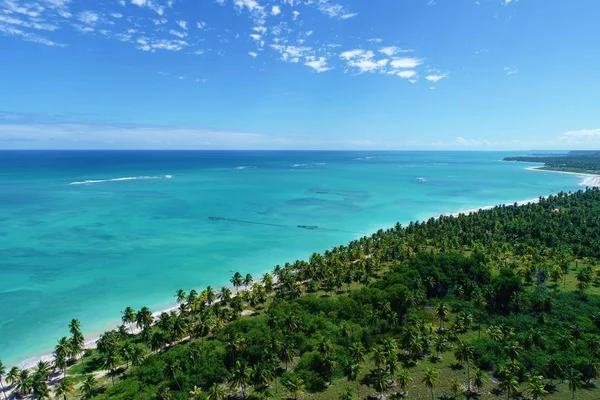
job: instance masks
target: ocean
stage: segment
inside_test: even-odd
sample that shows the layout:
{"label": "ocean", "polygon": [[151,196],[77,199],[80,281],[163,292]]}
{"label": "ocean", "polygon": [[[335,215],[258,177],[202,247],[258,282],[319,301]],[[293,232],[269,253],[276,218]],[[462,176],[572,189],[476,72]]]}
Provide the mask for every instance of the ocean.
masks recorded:
{"label": "ocean", "polygon": [[59,337],[68,335],[67,323],[73,318],[81,320],[84,333],[89,339],[116,325],[124,308],[148,306],[155,311],[173,306],[178,288],[200,290],[210,284],[216,289],[228,284],[232,272],[251,273],[257,278],[277,265],[310,256],[382,228],[467,209],[534,198],[563,191],[578,190],[583,179],[579,176],[525,170],[527,164],[500,162],[504,156],[520,154],[513,152],[432,152],[228,151],[47,151],[0,151],[0,359],[9,366],[49,353]]}

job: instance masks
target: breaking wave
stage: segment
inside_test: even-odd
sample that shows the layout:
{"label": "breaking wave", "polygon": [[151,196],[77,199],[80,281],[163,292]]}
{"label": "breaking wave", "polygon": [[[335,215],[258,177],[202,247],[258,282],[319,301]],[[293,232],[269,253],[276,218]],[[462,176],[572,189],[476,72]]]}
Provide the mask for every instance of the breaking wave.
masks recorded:
{"label": "breaking wave", "polygon": [[174,176],[170,175],[163,175],[159,176],[147,176],[127,177],[123,177],[108,179],[89,180],[79,181],[70,182],[69,185],[86,185],[99,183],[114,182],[122,181],[139,180],[163,179],[170,179]]}

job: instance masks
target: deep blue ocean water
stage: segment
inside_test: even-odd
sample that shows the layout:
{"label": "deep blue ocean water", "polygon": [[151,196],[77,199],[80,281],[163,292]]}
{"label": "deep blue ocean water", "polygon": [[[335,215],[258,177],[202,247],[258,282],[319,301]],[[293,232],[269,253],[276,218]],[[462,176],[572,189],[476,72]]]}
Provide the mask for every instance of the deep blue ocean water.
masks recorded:
{"label": "deep blue ocean water", "polygon": [[[524,170],[527,165],[501,162],[502,157],[516,153],[471,152],[106,152],[0,152],[0,357],[7,365],[49,352],[58,338],[68,334],[67,324],[72,317],[82,321],[84,333],[90,338],[115,325],[125,307],[149,306],[155,311],[173,305],[175,290],[227,285],[233,270],[258,276],[279,264],[307,258],[314,252],[319,252],[384,227],[476,207],[525,200],[562,191],[578,190],[581,178],[577,176]],[[315,230],[300,229],[298,225],[319,226]]]}

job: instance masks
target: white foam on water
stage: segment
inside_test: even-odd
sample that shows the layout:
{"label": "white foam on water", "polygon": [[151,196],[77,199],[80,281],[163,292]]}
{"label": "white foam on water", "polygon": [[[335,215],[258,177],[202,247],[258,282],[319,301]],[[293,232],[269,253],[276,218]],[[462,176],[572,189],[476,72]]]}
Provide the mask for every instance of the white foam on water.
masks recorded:
{"label": "white foam on water", "polygon": [[70,182],[69,185],[86,185],[98,183],[115,182],[122,181],[139,180],[162,179],[171,179],[174,177],[171,175],[163,175],[161,176],[146,176],[126,177],[122,177],[109,179],[89,180]]}

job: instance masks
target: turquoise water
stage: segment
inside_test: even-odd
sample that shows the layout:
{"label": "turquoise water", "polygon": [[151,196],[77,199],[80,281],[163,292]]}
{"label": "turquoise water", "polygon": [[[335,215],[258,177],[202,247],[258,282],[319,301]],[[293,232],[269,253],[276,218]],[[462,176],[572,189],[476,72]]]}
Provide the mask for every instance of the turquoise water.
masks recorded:
{"label": "turquoise water", "polygon": [[[499,162],[507,153],[481,152],[57,152],[0,152],[0,357],[6,365],[49,352],[58,338],[67,334],[67,322],[72,318],[79,318],[88,337],[114,326],[125,306],[159,309],[173,305],[175,290],[227,285],[233,270],[258,276],[278,264],[309,256],[394,223],[420,219],[469,208],[528,199],[561,191],[578,190],[579,176],[527,171],[524,164]],[[299,229],[298,225],[318,225],[316,230]],[[210,216],[227,219],[211,221]]]}

